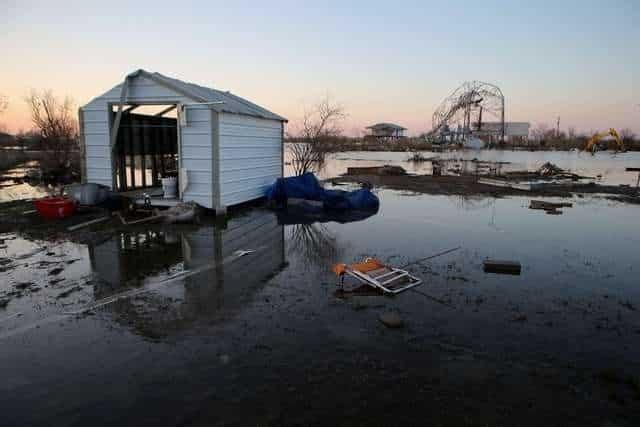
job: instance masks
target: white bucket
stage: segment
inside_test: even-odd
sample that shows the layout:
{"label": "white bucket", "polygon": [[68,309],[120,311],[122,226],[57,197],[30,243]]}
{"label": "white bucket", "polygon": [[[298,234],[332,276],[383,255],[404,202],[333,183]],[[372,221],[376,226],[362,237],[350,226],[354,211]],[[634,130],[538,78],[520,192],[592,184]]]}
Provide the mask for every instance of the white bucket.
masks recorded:
{"label": "white bucket", "polygon": [[173,199],[177,197],[177,177],[169,177],[167,178],[162,178],[161,181],[165,199]]}

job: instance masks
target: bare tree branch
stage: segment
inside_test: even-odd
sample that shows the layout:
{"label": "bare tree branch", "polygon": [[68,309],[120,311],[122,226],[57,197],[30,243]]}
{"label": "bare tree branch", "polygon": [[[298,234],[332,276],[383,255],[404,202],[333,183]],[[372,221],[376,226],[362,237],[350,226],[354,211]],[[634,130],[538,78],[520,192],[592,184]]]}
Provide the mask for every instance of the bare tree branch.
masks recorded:
{"label": "bare tree branch", "polygon": [[50,160],[53,168],[61,169],[68,168],[71,160],[71,154],[78,146],[78,126],[73,113],[73,102],[70,97],[66,97],[62,100],[58,99],[50,90],[37,91],[33,90],[25,99],[31,112],[32,121],[42,140],[43,148],[55,152]]}
{"label": "bare tree branch", "polygon": [[0,114],[2,114],[8,107],[8,98],[5,96],[1,94],[0,95]]}
{"label": "bare tree branch", "polygon": [[301,125],[300,133],[297,137],[298,141],[294,143],[289,144],[289,151],[291,154],[294,172],[299,175],[316,170],[323,164],[327,151],[327,140],[341,135],[342,131],[340,124],[346,115],[342,106],[338,104],[334,104],[328,95],[323,98],[309,110],[305,110]]}

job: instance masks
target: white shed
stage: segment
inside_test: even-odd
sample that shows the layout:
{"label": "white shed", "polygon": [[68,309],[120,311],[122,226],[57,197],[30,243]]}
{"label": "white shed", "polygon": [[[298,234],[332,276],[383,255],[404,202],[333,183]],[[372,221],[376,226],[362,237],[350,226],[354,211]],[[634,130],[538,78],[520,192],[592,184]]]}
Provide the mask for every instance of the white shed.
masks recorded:
{"label": "white shed", "polygon": [[100,183],[120,192],[147,191],[160,187],[160,178],[170,176],[178,177],[178,200],[193,201],[205,207],[224,213],[227,207],[262,197],[267,187],[283,174],[283,135],[286,119],[231,93],[200,86],[142,70],[137,70],[127,76],[123,82],[79,109],[79,118],[83,156],[83,182]]}

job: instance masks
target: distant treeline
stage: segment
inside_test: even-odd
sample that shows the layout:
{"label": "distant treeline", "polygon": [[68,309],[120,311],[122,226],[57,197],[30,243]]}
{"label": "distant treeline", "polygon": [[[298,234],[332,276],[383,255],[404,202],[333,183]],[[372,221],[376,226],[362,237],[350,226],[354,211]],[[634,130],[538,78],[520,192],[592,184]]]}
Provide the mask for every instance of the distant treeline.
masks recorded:
{"label": "distant treeline", "polygon": [[[432,151],[440,145],[428,142],[422,137],[410,137],[391,140],[373,140],[369,138],[361,138],[341,136],[323,138],[323,148],[326,152],[359,151],[400,151],[404,152],[425,151]],[[536,151],[566,151],[584,148],[590,137],[580,136],[568,138],[561,133],[560,138],[548,137],[538,140],[531,139],[517,142],[506,142],[502,144],[491,144],[489,148],[508,149],[513,148]],[[628,151],[640,151],[640,139],[626,137],[622,139]],[[286,138],[284,143],[305,143],[304,138]],[[616,146],[614,141],[602,141],[602,144],[606,144],[608,149],[614,150]]]}

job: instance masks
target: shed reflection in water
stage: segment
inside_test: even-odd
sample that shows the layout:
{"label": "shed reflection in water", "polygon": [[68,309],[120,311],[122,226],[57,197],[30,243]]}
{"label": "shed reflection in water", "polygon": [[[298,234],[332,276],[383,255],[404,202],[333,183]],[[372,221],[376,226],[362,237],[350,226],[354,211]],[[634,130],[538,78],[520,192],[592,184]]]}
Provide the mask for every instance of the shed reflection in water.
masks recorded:
{"label": "shed reflection in water", "polygon": [[[213,320],[232,315],[240,309],[263,284],[285,267],[284,227],[278,224],[276,216],[269,211],[255,210],[246,215],[232,219],[224,229],[213,225],[168,228],[152,227],[123,232],[108,241],[93,246],[90,250],[92,268],[101,280],[95,287],[95,298],[105,298],[132,289],[147,287],[152,289],[130,298],[124,298],[106,306],[115,316],[116,321],[147,337],[159,338],[190,327],[202,320]],[[184,277],[159,287],[153,286],[179,272],[184,272]],[[237,251],[254,250],[246,256],[237,256]]]}

